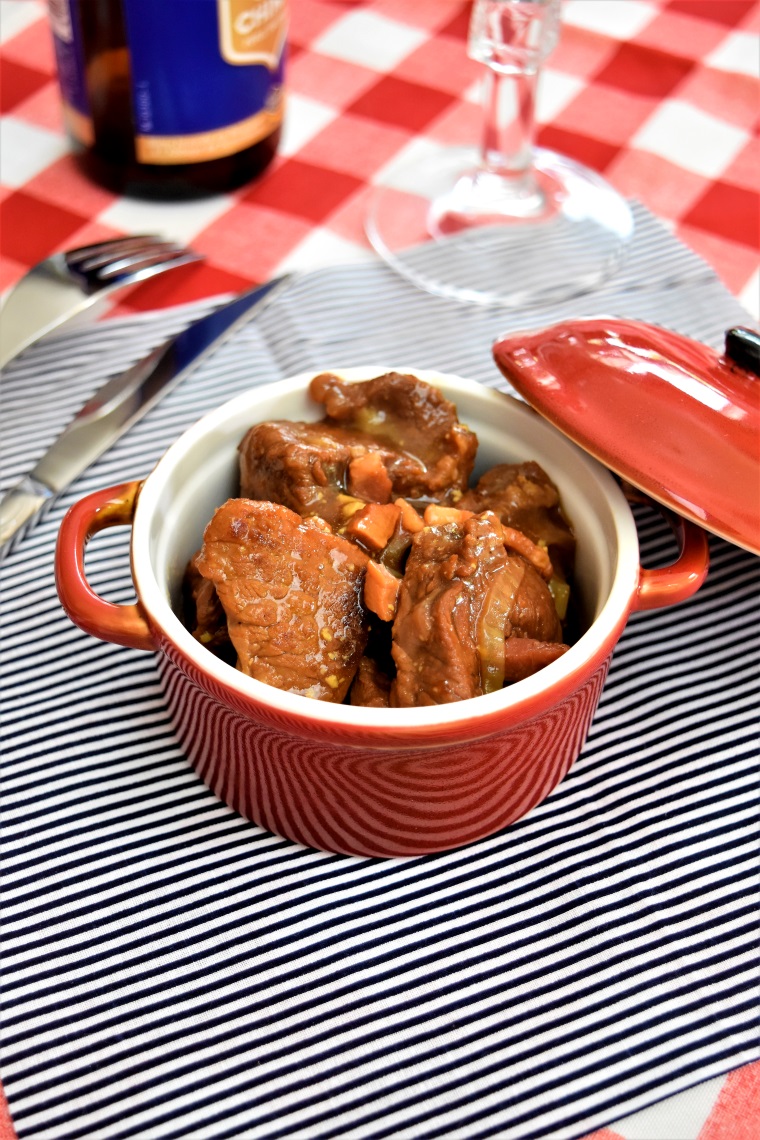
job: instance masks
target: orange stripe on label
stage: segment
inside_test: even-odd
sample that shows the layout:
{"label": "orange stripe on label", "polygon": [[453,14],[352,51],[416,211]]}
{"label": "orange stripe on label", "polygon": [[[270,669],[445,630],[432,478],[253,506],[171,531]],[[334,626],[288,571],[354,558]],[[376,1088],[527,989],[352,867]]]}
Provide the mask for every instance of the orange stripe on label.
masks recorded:
{"label": "orange stripe on label", "polygon": [[135,139],[136,157],[140,163],[167,165],[207,161],[235,154],[268,136],[282,121],[283,106],[280,98],[275,108],[263,110],[238,123],[208,131],[178,136],[154,135],[137,135]]}

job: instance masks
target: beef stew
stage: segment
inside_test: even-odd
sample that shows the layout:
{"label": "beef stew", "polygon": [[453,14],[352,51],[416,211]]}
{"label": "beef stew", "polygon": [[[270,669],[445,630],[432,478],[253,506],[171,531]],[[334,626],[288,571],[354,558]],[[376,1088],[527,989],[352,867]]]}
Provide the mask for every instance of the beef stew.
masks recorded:
{"label": "beef stew", "polygon": [[495,466],[470,487],[477,451],[477,436],[458,420],[456,408],[434,387],[408,374],[388,373],[357,384],[324,373],[311,381],[310,396],[325,409],[319,422],[272,421],[251,426],[240,443],[240,494],[217,509],[185,574],[185,623],[199,642],[257,680],[316,699],[374,707],[404,708],[447,703],[484,695],[530,675],[565,652],[575,541],[561,508],[558,490],[537,463]]}

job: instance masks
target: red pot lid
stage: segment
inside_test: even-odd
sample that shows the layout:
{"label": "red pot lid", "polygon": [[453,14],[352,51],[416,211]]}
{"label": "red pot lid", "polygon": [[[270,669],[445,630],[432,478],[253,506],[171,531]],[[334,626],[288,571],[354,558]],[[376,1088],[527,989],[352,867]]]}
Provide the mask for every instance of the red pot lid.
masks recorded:
{"label": "red pot lid", "polygon": [[760,335],[744,328],[728,331],[724,355],[676,333],[640,322],[601,318],[562,323],[542,330],[513,334],[495,343],[493,351],[496,363],[515,389],[546,419],[617,474],[647,494],[714,533],[760,555]]}

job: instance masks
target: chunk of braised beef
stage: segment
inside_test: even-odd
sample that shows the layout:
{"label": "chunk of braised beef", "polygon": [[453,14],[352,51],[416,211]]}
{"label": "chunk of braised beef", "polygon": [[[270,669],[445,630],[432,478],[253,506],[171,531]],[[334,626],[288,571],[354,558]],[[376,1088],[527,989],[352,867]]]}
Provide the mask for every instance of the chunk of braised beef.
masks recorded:
{"label": "chunk of braised beef", "polygon": [[340,702],[346,696],[367,642],[367,626],[361,599],[367,556],[357,547],[332,533],[321,519],[304,519],[281,504],[241,499],[231,499],[216,511],[205,532],[203,546],[195,561],[198,573],[214,585],[226,615],[228,630],[242,672],[275,687],[322,700]]}
{"label": "chunk of braised beef", "polygon": [[376,661],[366,655],[360,661],[358,670],[350,690],[349,699],[351,704],[357,706],[381,708],[388,708],[390,703],[391,677],[384,672]]}
{"label": "chunk of braised beef", "polygon": [[310,393],[325,406],[327,414],[319,423],[276,421],[257,424],[248,431],[240,445],[240,494],[249,498],[282,503],[304,517],[319,515],[337,529],[350,517],[351,499],[385,504],[398,495],[418,499],[448,499],[463,492],[473,467],[477,438],[457,420],[456,409],[437,389],[410,376],[391,373],[363,383],[349,384],[327,373],[313,380]]}
{"label": "chunk of braised beef", "polygon": [[397,672],[391,692],[391,704],[395,707],[411,707],[446,703],[471,698],[483,692],[478,642],[478,618],[492,579],[506,566],[507,555],[494,527],[485,520],[472,517],[459,524],[427,527],[414,536],[399,593],[396,616],[393,626],[393,657]]}
{"label": "chunk of braised beef", "polygon": [[[395,458],[391,451],[378,445],[377,440],[327,424],[283,421],[258,423],[248,431],[240,445],[240,496],[260,501],[280,502],[303,517],[320,516],[337,528],[348,519],[353,499],[363,497],[354,495],[352,466],[357,465],[361,477],[358,481],[362,491],[385,486],[375,467],[378,461],[385,472]],[[375,468],[373,483],[369,483],[367,457],[372,451]]]}
{"label": "chunk of braised beef", "polygon": [[467,699],[500,689],[506,680],[506,638],[529,638],[544,642],[561,641],[561,627],[547,583],[522,556],[505,550],[498,521],[485,515],[464,517],[461,521],[423,529],[413,540],[398,598],[397,612],[393,627],[393,655],[397,672],[391,691],[391,704],[396,707],[413,707]]}
{"label": "chunk of braised beef", "polygon": [[321,374],[312,380],[309,394],[325,407],[327,422],[374,437],[379,443],[393,450],[395,458],[388,470],[392,483],[394,497],[447,499],[465,490],[472,472],[478,439],[467,427],[459,422],[456,408],[438,389],[412,375],[391,372],[363,382],[349,383],[330,373]]}
{"label": "chunk of braised beef", "polygon": [[529,677],[564,654],[569,647],[565,644],[554,642],[545,642],[535,639],[515,636],[508,639],[505,644],[505,683],[512,683]]}
{"label": "chunk of braised beef", "polygon": [[183,611],[185,624],[195,638],[208,649],[225,659],[230,657],[231,646],[225,613],[213,583],[202,576],[197,566],[197,560],[200,552],[196,552],[187,565],[183,581]]}
{"label": "chunk of braised beef", "polygon": [[503,523],[526,535],[535,543],[543,543],[547,549],[555,571],[559,576],[568,579],[572,576],[575,552],[575,538],[569,525],[562,512],[558,489],[540,465],[531,461],[519,464],[502,464],[489,469],[479,480],[475,488],[464,493],[457,506],[478,513],[489,510],[494,511]]}
{"label": "chunk of braised beef", "polygon": [[546,582],[535,569],[520,555],[510,553],[510,562],[520,568],[521,574],[509,613],[508,637],[517,636],[549,642],[557,642],[562,640],[562,627],[552,595]]}

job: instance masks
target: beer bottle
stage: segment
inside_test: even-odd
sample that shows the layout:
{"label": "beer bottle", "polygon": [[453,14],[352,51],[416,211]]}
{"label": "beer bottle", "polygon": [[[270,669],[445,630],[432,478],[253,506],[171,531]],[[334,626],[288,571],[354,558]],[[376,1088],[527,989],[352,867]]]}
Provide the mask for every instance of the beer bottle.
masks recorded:
{"label": "beer bottle", "polygon": [[186,198],[230,191],[256,177],[272,159],[278,145],[283,112],[283,72],[287,25],[287,0],[48,0],[66,126],[78,161],[89,176],[115,193],[154,198]]}

